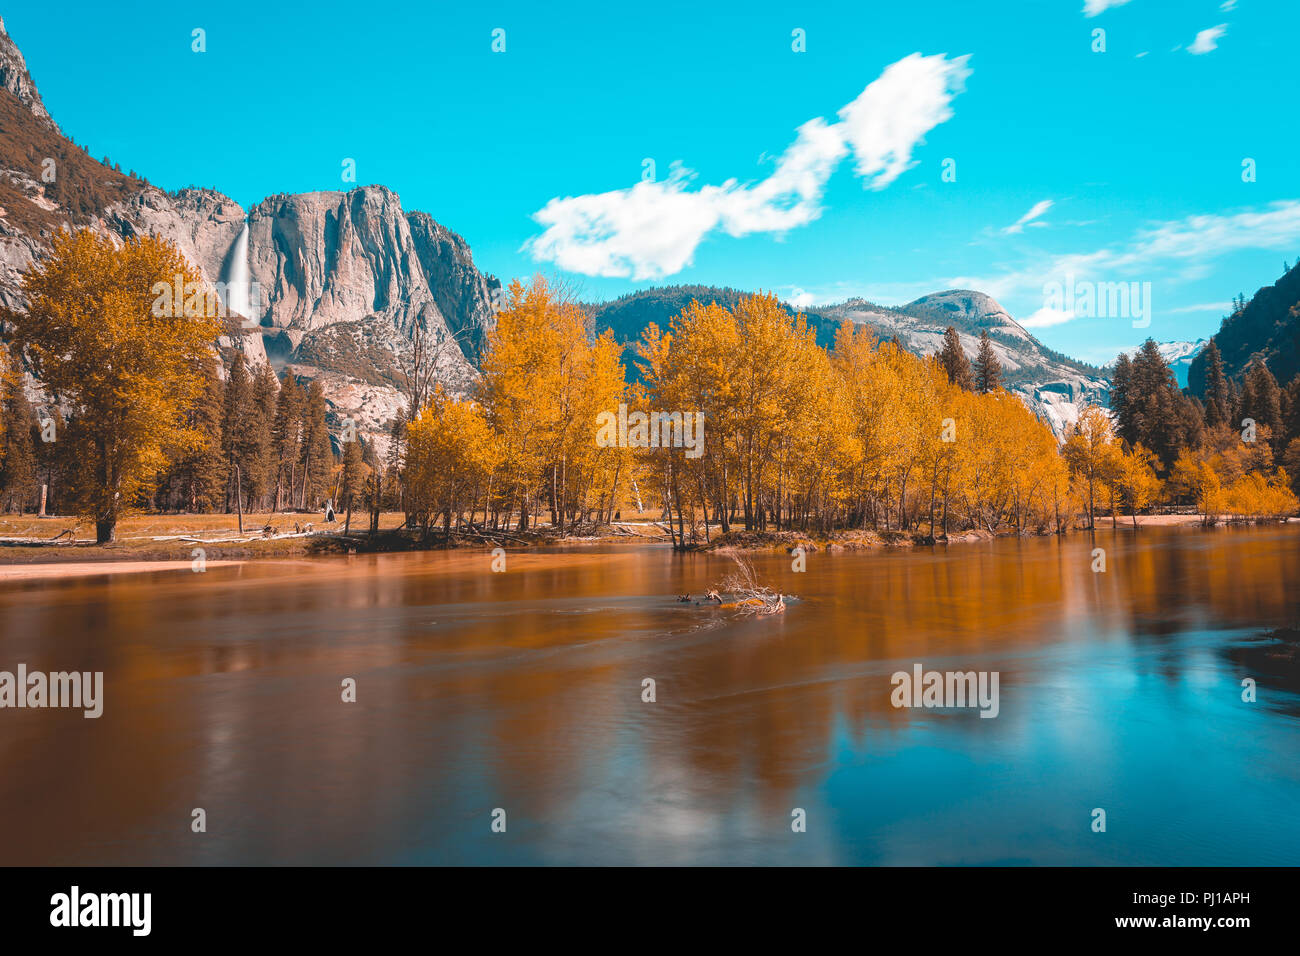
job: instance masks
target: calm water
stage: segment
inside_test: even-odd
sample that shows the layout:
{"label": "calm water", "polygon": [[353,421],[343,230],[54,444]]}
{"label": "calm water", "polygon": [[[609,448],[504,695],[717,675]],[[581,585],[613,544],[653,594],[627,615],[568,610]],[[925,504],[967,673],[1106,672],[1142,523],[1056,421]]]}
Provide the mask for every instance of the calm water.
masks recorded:
{"label": "calm water", "polygon": [[[1091,573],[1088,538],[1012,540],[892,553],[809,555],[807,573],[793,574],[786,556],[756,558],[762,577],[799,598],[782,618],[757,619],[675,603],[674,596],[722,580],[730,565],[722,556],[677,557],[659,546],[596,547],[509,556],[507,573],[491,573],[486,553],[354,557],[0,587],[0,670],[103,670],[106,702],[99,721],[68,711],[0,710],[0,863],[433,863],[1300,864],[1300,687],[1295,656],[1260,638],[1269,628],[1300,623],[1300,529],[1203,532],[1186,528],[1098,533],[1109,570]],[[918,662],[928,669],[1000,671],[1000,714],[892,708],[889,676]],[[1258,680],[1258,702],[1241,702],[1243,676]],[[342,678],[356,678],[358,702],[340,702]],[[207,810],[207,833],[190,832],[192,808]],[[1090,831],[1092,808],[1107,810],[1107,833]],[[807,811],[807,833],[791,833],[791,809]],[[641,702],[642,678],[657,680],[657,703]],[[506,809],[507,833],[491,833],[491,812]]]}

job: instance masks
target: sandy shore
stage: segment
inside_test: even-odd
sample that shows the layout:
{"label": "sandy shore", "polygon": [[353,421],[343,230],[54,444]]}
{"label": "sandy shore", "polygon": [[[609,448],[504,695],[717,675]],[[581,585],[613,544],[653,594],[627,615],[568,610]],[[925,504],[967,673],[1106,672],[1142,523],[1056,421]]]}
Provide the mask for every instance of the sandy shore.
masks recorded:
{"label": "sandy shore", "polygon": [[[183,560],[171,561],[130,560],[124,561],[56,562],[28,564],[0,565],[0,584],[11,581],[41,579],[56,579],[102,575],[164,571],[192,571],[192,562]],[[243,562],[230,560],[211,560],[206,562],[206,568],[237,565]]]}

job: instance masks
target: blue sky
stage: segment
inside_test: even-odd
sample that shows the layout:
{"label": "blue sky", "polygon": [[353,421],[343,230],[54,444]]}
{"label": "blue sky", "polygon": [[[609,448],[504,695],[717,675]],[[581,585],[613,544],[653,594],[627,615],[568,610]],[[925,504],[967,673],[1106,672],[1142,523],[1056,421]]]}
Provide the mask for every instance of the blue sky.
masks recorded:
{"label": "blue sky", "polygon": [[[540,271],[572,279],[586,298],[604,298],[657,283],[703,283],[769,290],[813,304],[859,295],[892,305],[951,286],[987,290],[1053,348],[1097,362],[1151,334],[1162,341],[1211,335],[1232,296],[1272,282],[1300,253],[1300,145],[1295,125],[1295,38],[1300,35],[1300,5],[1286,0],[1028,0],[1000,3],[618,4],[232,3],[205,5],[72,3],[53,16],[31,4],[4,16],[48,107],[67,134],[162,187],[215,186],[247,207],[271,193],[343,188],[342,160],[355,158],[359,183],[382,183],[467,238],[480,268],[507,279]],[[1136,329],[1128,316],[1091,317],[1049,302],[1043,285],[1066,274],[1092,282],[1150,282],[1150,326]],[[206,30],[206,53],[191,52],[192,29]],[[505,29],[505,53],[491,50],[496,28]],[[642,183],[645,159],[655,161],[655,183]],[[805,31],[806,51],[792,51],[794,29]],[[955,182],[942,180],[945,159],[955,160]],[[1254,160],[1255,182],[1242,181],[1245,159]]]}

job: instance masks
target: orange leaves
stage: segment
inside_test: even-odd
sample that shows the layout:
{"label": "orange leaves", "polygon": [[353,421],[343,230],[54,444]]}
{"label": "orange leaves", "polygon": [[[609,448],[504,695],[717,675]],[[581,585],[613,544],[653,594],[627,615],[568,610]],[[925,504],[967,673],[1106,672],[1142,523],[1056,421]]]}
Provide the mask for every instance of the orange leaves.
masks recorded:
{"label": "orange leaves", "polygon": [[98,519],[101,536],[110,531],[122,506],[149,487],[166,462],[165,453],[188,442],[184,415],[206,386],[202,369],[221,330],[216,297],[199,294],[193,308],[156,308],[158,287],[200,288],[201,278],[172,244],[152,237],[130,240],[119,246],[88,231],[56,235],[50,256],[35,264],[23,278],[29,311],[9,315],[15,339],[51,392],[72,407],[73,417],[65,439],[78,445],[76,458],[85,470],[78,495],[83,508]]}

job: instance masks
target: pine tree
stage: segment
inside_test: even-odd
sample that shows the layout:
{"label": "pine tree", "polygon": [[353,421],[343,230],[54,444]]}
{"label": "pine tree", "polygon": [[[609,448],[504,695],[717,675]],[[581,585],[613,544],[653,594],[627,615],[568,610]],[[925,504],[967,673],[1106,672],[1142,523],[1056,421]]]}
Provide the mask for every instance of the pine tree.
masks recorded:
{"label": "pine tree", "polygon": [[276,377],[269,364],[260,364],[252,383],[252,411],[254,418],[250,428],[250,460],[248,464],[250,494],[257,499],[259,506],[266,506],[275,485],[277,458],[274,437],[274,427],[279,385]]}
{"label": "pine tree", "polygon": [[1207,426],[1214,427],[1230,423],[1232,414],[1231,397],[1221,355],[1216,343],[1212,338],[1205,348],[1205,418]]}
{"label": "pine tree", "polygon": [[329,494],[329,486],[333,464],[333,452],[326,420],[326,402],[320,381],[313,379],[308,387],[307,396],[303,411],[300,507],[304,509],[313,508]]}
{"label": "pine tree", "polygon": [[360,436],[344,443],[343,465],[339,506],[347,510],[344,528],[345,535],[349,532],[354,503],[364,491],[367,468],[365,460],[366,453]]}
{"label": "pine tree", "polygon": [[187,414],[187,424],[199,437],[194,447],[183,454],[170,469],[168,482],[173,494],[178,497],[181,509],[193,512],[207,512],[216,509],[222,502],[227,476],[226,462],[223,453],[224,385],[217,372],[217,362],[214,357],[205,364],[206,387]]}
{"label": "pine tree", "polygon": [[975,384],[976,390],[983,394],[999,390],[1001,386],[1001,365],[993,349],[987,330],[982,330],[978,352],[974,367]]}
{"label": "pine tree", "polygon": [[32,434],[36,428],[36,418],[25,393],[22,370],[15,361],[6,363],[3,346],[0,346],[0,510],[9,511],[16,507],[20,514],[29,502],[34,500],[37,465]]}
{"label": "pine tree", "polygon": [[974,381],[971,365],[961,346],[959,335],[953,326],[949,326],[945,332],[943,345],[939,354],[940,361],[948,377],[949,382],[967,391],[974,390]]}
{"label": "pine tree", "polygon": [[372,537],[378,533],[383,500],[383,476],[381,464],[373,442],[366,444],[364,461],[368,469],[365,491],[369,518],[368,534]]}
{"label": "pine tree", "polygon": [[1119,353],[1112,376],[1109,397],[1110,408],[1114,417],[1118,433],[1123,437],[1134,433],[1133,417],[1134,411],[1133,394],[1133,363],[1127,353]]}
{"label": "pine tree", "polygon": [[227,478],[225,509],[228,514],[233,510],[244,511],[244,493],[249,484],[248,464],[255,457],[256,441],[252,381],[242,352],[236,352],[230,368],[224,394],[222,451],[226,462]]}
{"label": "pine tree", "polygon": [[1117,417],[1117,433],[1131,448],[1140,444],[1155,452],[1164,467],[1171,466],[1181,449],[1199,441],[1203,423],[1200,411],[1191,399],[1181,393],[1175,376],[1152,338],[1147,338],[1132,361],[1131,371],[1124,389],[1123,413]]}
{"label": "pine tree", "polygon": [[1291,380],[1284,391],[1285,403],[1285,435],[1288,445],[1293,440],[1300,438],[1300,373]]}
{"label": "pine tree", "polygon": [[1270,431],[1270,442],[1275,453],[1280,456],[1284,448],[1285,431],[1282,411],[1280,390],[1274,377],[1263,360],[1255,359],[1247,371],[1242,396],[1242,418],[1252,418],[1258,425],[1266,425]]}
{"label": "pine tree", "polygon": [[277,511],[294,506],[299,462],[301,457],[302,422],[304,397],[292,374],[286,370],[282,379],[277,399],[272,433],[276,462],[276,471],[273,509]]}

